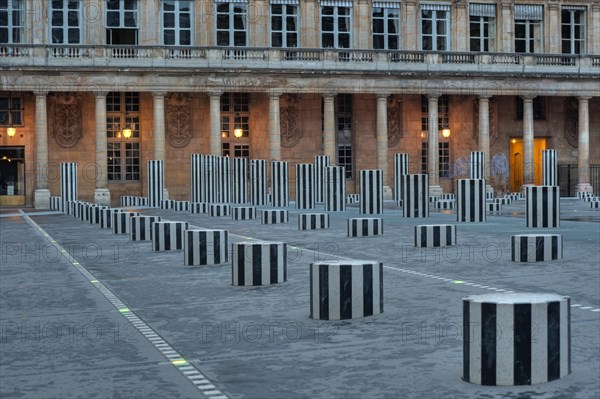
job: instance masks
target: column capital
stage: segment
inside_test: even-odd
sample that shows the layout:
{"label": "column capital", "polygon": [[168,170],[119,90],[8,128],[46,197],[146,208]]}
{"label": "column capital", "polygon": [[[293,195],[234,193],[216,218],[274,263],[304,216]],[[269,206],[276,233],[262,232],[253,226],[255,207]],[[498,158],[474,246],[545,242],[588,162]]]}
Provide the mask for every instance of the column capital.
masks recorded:
{"label": "column capital", "polygon": [[523,95],[521,96],[520,96],[524,103],[525,102],[531,102],[538,96],[532,95]]}
{"label": "column capital", "polygon": [[100,99],[100,97],[105,97],[108,95],[109,91],[108,90],[96,89],[98,90],[93,90],[93,92],[96,98],[96,100]]}
{"label": "column capital", "polygon": [[167,95],[167,91],[153,91],[152,94],[154,98],[163,97],[163,98]]}
{"label": "column capital", "polygon": [[379,101],[379,99],[383,99],[387,100],[389,98],[391,94],[389,93],[379,93],[375,95],[377,96],[376,97]]}
{"label": "column capital", "polygon": [[333,100],[337,94],[337,92],[328,92],[324,93],[321,93],[322,97],[326,100],[330,99]]}
{"label": "column capital", "polygon": [[222,91],[224,90],[212,90],[207,92],[207,94],[211,97],[221,97],[224,92]]}
{"label": "column capital", "polygon": [[278,99],[283,95],[283,91],[280,89],[272,89],[267,91],[270,99],[272,98],[276,98]]}
{"label": "column capital", "polygon": [[37,100],[38,97],[47,97],[47,96],[49,92],[48,90],[34,90],[33,92]]}
{"label": "column capital", "polygon": [[436,100],[442,95],[441,92],[429,92],[425,94],[428,99],[436,99]]}
{"label": "column capital", "polygon": [[485,101],[489,101],[489,99],[493,96],[485,94],[480,94],[482,95],[478,95],[478,98],[481,102],[482,100]]}
{"label": "column capital", "polygon": [[586,102],[588,101],[593,97],[589,96],[578,96],[580,97],[576,97],[578,98],[579,102]]}

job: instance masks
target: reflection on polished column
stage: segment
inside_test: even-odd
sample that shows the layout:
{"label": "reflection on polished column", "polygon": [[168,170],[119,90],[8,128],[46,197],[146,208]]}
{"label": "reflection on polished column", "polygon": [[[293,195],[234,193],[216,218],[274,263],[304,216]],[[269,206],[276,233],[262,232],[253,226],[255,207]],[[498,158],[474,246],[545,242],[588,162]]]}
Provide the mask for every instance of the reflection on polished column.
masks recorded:
{"label": "reflection on polished column", "polygon": [[47,115],[47,91],[35,91],[35,134],[36,156],[36,188],[34,194],[34,207],[37,209],[49,209],[50,205],[50,192],[48,188],[48,138]]}

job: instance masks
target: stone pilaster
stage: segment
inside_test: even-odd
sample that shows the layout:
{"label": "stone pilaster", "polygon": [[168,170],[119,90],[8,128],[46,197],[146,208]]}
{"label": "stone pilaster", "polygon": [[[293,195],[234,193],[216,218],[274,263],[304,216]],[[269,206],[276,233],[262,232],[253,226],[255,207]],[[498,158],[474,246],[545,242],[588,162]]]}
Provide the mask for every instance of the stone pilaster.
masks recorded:
{"label": "stone pilaster", "polygon": [[593,192],[593,188],[590,184],[590,170],[589,147],[589,97],[579,97],[578,126],[579,129],[578,134],[578,183],[576,187],[576,192]]}
{"label": "stone pilaster", "polygon": [[557,0],[552,0],[548,3],[549,25],[547,28],[545,28],[549,35],[549,39],[546,44],[547,48],[551,54],[557,54],[561,53],[561,21],[560,8]]}
{"label": "stone pilaster", "polygon": [[35,169],[36,173],[36,188],[34,194],[34,207],[37,209],[49,209],[50,205],[50,192],[48,188],[48,137],[47,114],[47,91],[34,91],[35,99],[35,131],[36,165]]}
{"label": "stone pilaster", "polygon": [[500,47],[498,50],[501,52],[510,53],[514,52],[514,39],[513,28],[514,24],[513,11],[513,5],[511,1],[503,1],[498,5],[499,9],[499,15],[500,19],[499,24],[500,29],[498,37],[500,43]]}

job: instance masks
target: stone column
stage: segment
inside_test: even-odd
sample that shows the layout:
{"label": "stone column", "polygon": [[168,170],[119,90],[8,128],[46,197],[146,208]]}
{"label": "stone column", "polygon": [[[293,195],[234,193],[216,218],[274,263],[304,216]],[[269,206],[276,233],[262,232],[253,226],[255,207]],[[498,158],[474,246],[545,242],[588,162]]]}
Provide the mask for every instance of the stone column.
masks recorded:
{"label": "stone column", "polygon": [[34,91],[35,99],[35,128],[36,162],[36,188],[34,194],[34,207],[37,209],[49,209],[50,205],[50,192],[48,188],[48,142],[47,119],[47,91]]}
{"label": "stone column", "polygon": [[210,104],[210,135],[209,139],[210,147],[210,155],[221,155],[221,126],[220,103],[220,98],[223,93],[220,91],[209,92]]}
{"label": "stone column", "polygon": [[[153,160],[160,160],[165,161],[166,156],[165,139],[165,98],[166,92],[153,92],[154,106],[153,114],[154,136],[154,149]],[[165,183],[163,190],[163,199],[169,199],[169,195]],[[165,182],[168,181],[167,176],[167,168],[165,164],[164,174],[165,172]]]}
{"label": "stone column", "polygon": [[465,2],[459,2],[455,0],[453,5],[451,14],[452,22],[452,27],[451,32],[452,38],[451,49],[454,51],[469,51],[469,17],[468,4]]}
{"label": "stone column", "polygon": [[489,108],[489,97],[485,96],[479,96],[479,151],[484,152],[484,177],[486,181],[486,192],[494,192],[490,184],[490,168],[491,162],[490,153]]}
{"label": "stone column", "polygon": [[[402,31],[401,40],[403,40],[403,49],[408,50],[421,50],[419,31],[417,23],[420,19],[419,10],[419,6],[417,2],[413,0],[409,0],[401,2],[401,14],[402,20],[401,27]],[[408,18],[404,18],[403,16],[408,16]]]}
{"label": "stone column", "polygon": [[523,185],[534,185],[534,173],[535,169],[534,160],[534,150],[533,99],[536,97],[527,96],[523,96],[523,163]]}
{"label": "stone column", "polygon": [[94,195],[94,202],[101,205],[110,206],[111,202],[110,192],[108,188],[107,171],[108,167],[107,162],[107,134],[106,111],[106,100],[107,92],[95,92],[95,120],[96,164],[96,185]]}
{"label": "stone column", "polygon": [[377,121],[376,126],[377,152],[377,168],[383,171],[383,185],[384,199],[391,199],[392,193],[388,180],[388,123],[387,106],[388,94],[378,94],[376,102]]}
{"label": "stone column", "polygon": [[576,192],[593,192],[593,188],[590,184],[590,170],[589,147],[589,101],[590,97],[579,97],[579,105],[578,134],[579,138],[578,149],[578,183],[576,187]]}
{"label": "stone column", "polygon": [[281,147],[280,124],[280,100],[281,92],[269,92],[269,150],[270,160],[281,161]]}
{"label": "stone column", "polygon": [[429,186],[429,195],[441,195],[443,191],[439,184],[439,147],[438,106],[438,100],[439,94],[431,94],[427,96],[428,98],[428,164]]}
{"label": "stone column", "polygon": [[337,164],[336,149],[336,136],[335,119],[334,94],[326,94],[324,97],[324,130],[323,134],[324,142],[324,154],[330,157],[330,166],[334,166]]}

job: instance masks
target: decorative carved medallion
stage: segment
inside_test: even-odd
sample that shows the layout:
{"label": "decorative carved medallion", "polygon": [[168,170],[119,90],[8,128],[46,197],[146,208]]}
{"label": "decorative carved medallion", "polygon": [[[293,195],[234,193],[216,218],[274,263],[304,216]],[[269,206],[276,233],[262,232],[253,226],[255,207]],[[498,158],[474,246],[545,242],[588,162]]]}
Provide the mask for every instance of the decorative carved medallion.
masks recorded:
{"label": "decorative carved medallion", "polygon": [[55,101],[54,110],[54,122],[53,135],[58,144],[62,147],[66,148],[70,148],[76,145],[82,136],[82,131],[81,114],[78,101],[79,95],[73,93],[57,92],[54,96]]}
{"label": "decorative carved medallion", "polygon": [[388,147],[393,147],[397,145],[403,136],[402,127],[402,101],[400,96],[396,95],[392,95],[388,97],[387,102],[388,110],[387,115],[388,121]]}
{"label": "decorative carved medallion", "polygon": [[285,93],[280,98],[280,125],[281,145],[287,148],[294,147],[299,141],[302,136],[299,128],[298,113],[298,96],[295,94]]}
{"label": "decorative carved medallion", "polygon": [[188,145],[192,137],[191,120],[191,97],[186,93],[171,93],[165,98],[166,107],[166,133],[167,139],[171,146],[178,148],[184,147]]}
{"label": "decorative carved medallion", "polygon": [[565,125],[564,134],[566,140],[569,145],[575,148],[579,147],[578,146],[578,102],[577,98],[573,97],[569,97],[565,99],[565,108],[566,121]]}

